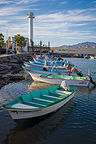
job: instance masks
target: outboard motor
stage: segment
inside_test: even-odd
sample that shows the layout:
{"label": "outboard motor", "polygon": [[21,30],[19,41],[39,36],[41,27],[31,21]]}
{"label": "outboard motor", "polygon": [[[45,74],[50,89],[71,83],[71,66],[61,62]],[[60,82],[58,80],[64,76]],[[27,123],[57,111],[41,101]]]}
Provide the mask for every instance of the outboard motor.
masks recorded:
{"label": "outboard motor", "polygon": [[61,87],[65,89],[63,90],[70,91],[70,86],[69,88],[68,80],[66,81],[65,79],[63,82],[62,80]]}
{"label": "outboard motor", "polygon": [[77,76],[83,77],[83,74],[80,72],[76,74],[79,75]]}
{"label": "outboard motor", "polygon": [[89,76],[91,84],[92,83],[95,87],[96,85],[96,84],[93,80],[91,76]]}
{"label": "outboard motor", "polygon": [[43,71],[47,71],[47,68],[45,67],[43,67]]}

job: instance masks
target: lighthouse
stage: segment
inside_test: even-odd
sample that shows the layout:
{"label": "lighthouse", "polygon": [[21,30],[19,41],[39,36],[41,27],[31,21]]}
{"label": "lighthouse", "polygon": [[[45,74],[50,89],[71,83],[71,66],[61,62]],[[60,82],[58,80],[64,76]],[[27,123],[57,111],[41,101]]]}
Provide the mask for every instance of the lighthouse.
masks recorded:
{"label": "lighthouse", "polygon": [[29,46],[32,47],[33,45],[33,18],[35,18],[34,14],[31,12],[27,15],[27,18],[29,18]]}

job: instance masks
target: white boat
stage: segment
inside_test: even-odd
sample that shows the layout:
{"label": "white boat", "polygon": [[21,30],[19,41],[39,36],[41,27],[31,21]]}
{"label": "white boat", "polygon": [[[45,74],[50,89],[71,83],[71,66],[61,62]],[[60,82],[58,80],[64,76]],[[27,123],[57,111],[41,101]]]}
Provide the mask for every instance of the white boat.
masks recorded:
{"label": "white boat", "polygon": [[74,76],[61,75],[57,75],[47,74],[49,75],[37,73],[28,72],[31,76],[34,81],[39,81],[48,83],[53,84],[62,84],[60,83],[64,80],[67,80],[70,85],[75,86],[88,86],[90,82],[90,78],[88,76],[84,77]]}
{"label": "white boat", "polygon": [[48,88],[40,91],[29,93],[29,94],[18,97],[17,99],[13,101],[3,105],[3,106],[7,111],[8,109],[8,111],[13,119],[25,119],[37,117],[41,116],[54,112],[60,108],[70,100],[72,99],[76,90],[76,88],[73,88],[69,91],[65,91],[60,85],[56,85],[58,86]]}

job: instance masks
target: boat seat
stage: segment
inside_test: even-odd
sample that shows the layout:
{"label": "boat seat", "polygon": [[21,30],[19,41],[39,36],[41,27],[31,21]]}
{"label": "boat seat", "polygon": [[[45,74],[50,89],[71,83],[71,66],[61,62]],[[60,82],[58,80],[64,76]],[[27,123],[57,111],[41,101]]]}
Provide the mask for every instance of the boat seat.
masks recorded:
{"label": "boat seat", "polygon": [[55,90],[56,94],[62,95],[67,94],[71,94],[73,92],[66,91],[56,90],[56,92]]}
{"label": "boat seat", "polygon": [[29,109],[31,108],[34,109],[38,109],[38,107],[27,105],[27,102],[26,104],[18,103],[16,104],[15,104],[11,107],[14,108],[18,108],[27,109],[25,108]]}
{"label": "boat seat", "polygon": [[55,92],[50,92],[49,90],[49,94],[56,97],[60,96],[60,94],[58,94],[54,91]]}
{"label": "boat seat", "polygon": [[49,95],[41,95],[49,98],[58,99],[63,99],[61,98]]}
{"label": "boat seat", "polygon": [[23,101],[23,103],[36,105],[38,106],[45,107],[48,105],[40,104],[35,102]]}
{"label": "boat seat", "polygon": [[34,99],[47,102],[51,103],[55,102],[53,101],[47,100],[39,98],[34,98]]}

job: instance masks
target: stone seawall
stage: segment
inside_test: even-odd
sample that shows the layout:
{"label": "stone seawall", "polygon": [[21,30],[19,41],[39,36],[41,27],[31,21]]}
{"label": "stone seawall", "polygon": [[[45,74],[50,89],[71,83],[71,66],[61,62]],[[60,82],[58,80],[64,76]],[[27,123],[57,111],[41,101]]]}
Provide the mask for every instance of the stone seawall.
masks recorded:
{"label": "stone seawall", "polygon": [[[20,71],[23,70],[22,67],[24,61],[26,61],[33,60],[32,56],[29,54],[13,54],[9,55],[1,55],[0,58],[0,88],[5,85],[11,82],[13,81],[11,80],[13,80],[11,75],[15,75],[16,74]],[[18,80],[20,79],[18,76]]]}

